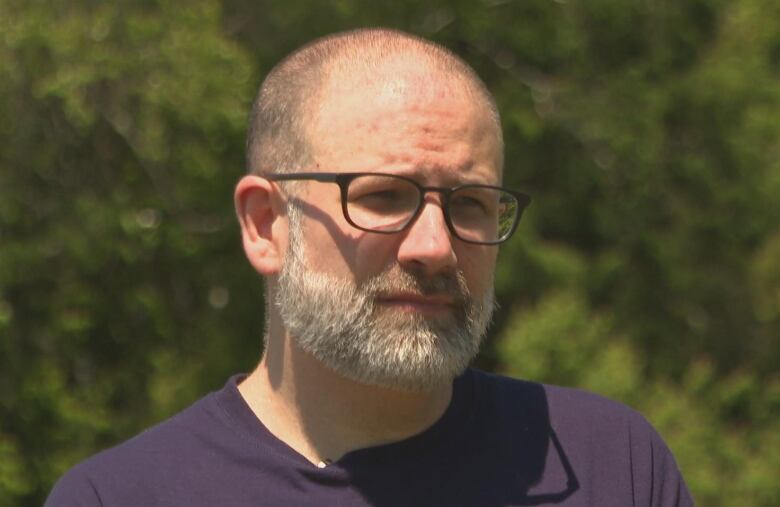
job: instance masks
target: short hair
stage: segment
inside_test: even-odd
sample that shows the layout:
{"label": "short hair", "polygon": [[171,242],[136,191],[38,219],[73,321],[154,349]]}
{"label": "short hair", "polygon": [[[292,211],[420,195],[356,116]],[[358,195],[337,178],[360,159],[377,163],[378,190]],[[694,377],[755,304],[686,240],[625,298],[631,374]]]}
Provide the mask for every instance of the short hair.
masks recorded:
{"label": "short hair", "polygon": [[484,101],[496,125],[499,142],[502,142],[499,114],[493,98],[485,85],[470,66],[449,50],[428,40],[396,30],[386,29],[361,29],[334,34],[315,40],[292,53],[273,68],[262,84],[253,105],[249,121],[246,150],[246,162],[248,173],[257,174],[273,171],[278,173],[299,171],[312,162],[312,154],[305,129],[317,107],[327,80],[334,76],[368,76],[390,58],[412,54],[422,68],[438,72],[444,76],[453,78],[476,98]]}

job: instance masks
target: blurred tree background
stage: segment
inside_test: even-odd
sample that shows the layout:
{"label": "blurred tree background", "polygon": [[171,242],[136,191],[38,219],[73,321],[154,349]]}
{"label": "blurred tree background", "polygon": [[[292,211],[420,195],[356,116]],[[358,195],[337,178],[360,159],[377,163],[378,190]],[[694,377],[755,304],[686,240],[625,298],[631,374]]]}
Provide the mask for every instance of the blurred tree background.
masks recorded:
{"label": "blurred tree background", "polygon": [[502,249],[496,284],[501,307],[488,346],[477,362],[481,367],[530,379],[592,389],[638,408],[653,422],[671,446],[700,506],[780,506],[780,22],[780,3],[775,0],[481,0],[309,1],[207,0],[0,0],[0,447],[0,506],[39,506],[56,479],[75,462],[170,415],[208,391],[219,388],[231,373],[250,370],[259,358],[263,317],[261,281],[244,260],[232,207],[232,187],[242,173],[246,115],[261,78],[283,55],[318,35],[361,26],[392,26],[441,42],[471,62],[498,98],[507,140],[507,183],[535,196],[515,238]]}

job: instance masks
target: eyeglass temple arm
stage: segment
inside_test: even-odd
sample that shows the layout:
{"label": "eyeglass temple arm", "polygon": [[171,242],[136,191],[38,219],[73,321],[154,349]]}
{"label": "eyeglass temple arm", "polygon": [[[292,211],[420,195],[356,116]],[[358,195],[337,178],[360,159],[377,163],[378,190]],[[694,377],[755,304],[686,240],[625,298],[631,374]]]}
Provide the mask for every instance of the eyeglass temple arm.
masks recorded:
{"label": "eyeglass temple arm", "polygon": [[274,181],[301,180],[312,180],[322,182],[331,182],[336,181],[338,174],[334,173],[269,173],[262,176],[269,180]]}

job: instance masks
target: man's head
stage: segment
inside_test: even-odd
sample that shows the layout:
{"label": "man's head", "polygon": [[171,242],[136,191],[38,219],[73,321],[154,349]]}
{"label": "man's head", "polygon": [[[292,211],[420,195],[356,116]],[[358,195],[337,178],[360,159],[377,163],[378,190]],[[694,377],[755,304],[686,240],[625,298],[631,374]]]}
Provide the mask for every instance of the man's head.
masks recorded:
{"label": "man's head", "polygon": [[[265,172],[290,172],[306,168],[313,160],[309,140],[311,123],[330,94],[379,87],[387,93],[398,92],[413,85],[426,87],[435,81],[450,88],[458,88],[486,107],[493,119],[499,143],[503,143],[499,114],[492,96],[473,69],[447,49],[431,42],[399,31],[383,29],[364,29],[340,33],[316,40],[292,53],[273,68],[266,77],[258,93],[251,112],[247,139],[246,162],[249,174],[261,174]],[[499,155],[504,156],[502,144]]]}
{"label": "man's head", "polygon": [[[368,232],[347,221],[347,201],[384,199],[390,188],[366,196],[343,192],[333,183],[302,181],[284,187],[251,175],[240,182],[236,196],[248,258],[266,278],[270,300],[268,319],[278,319],[296,344],[332,370],[361,383],[420,391],[452,380],[476,354],[493,310],[493,275],[496,246],[469,243],[455,237],[453,205],[446,193],[426,191],[417,213],[404,230],[392,234]],[[493,100],[471,69],[451,53],[429,42],[394,31],[370,30],[346,33],[319,40],[291,55],[274,69],[263,84],[254,107],[248,138],[248,164],[251,174],[302,172],[381,173],[405,177],[424,187],[451,188],[466,184],[500,186],[503,157],[501,130]],[[470,201],[471,193],[456,200]]]}

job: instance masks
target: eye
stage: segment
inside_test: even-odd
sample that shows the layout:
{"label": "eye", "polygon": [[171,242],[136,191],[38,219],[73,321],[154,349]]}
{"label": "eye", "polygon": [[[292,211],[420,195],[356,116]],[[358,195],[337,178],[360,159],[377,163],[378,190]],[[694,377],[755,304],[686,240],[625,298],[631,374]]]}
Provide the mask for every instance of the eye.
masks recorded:
{"label": "eye", "polygon": [[417,204],[419,193],[416,187],[408,181],[393,176],[376,174],[364,176],[355,179],[350,185],[348,193],[348,207],[353,208],[360,208],[380,213],[396,213],[402,211],[414,210]]}
{"label": "eye", "polygon": [[471,207],[480,209],[485,210],[486,208],[485,204],[477,198],[469,196],[458,196],[453,200],[452,204],[456,206]]}
{"label": "eye", "polygon": [[390,190],[388,189],[369,192],[361,195],[352,195],[350,199],[350,203],[356,205],[373,208],[396,206],[403,201],[402,195],[396,190]]}
{"label": "eye", "polygon": [[475,214],[489,214],[494,207],[486,196],[476,192],[458,192],[452,196],[450,203],[450,207],[457,212]]}
{"label": "eye", "polygon": [[365,193],[361,195],[352,195],[352,201],[358,201],[375,200],[379,201],[384,200],[386,201],[400,198],[399,197],[399,192],[395,190],[386,189],[384,190],[378,190]]}

